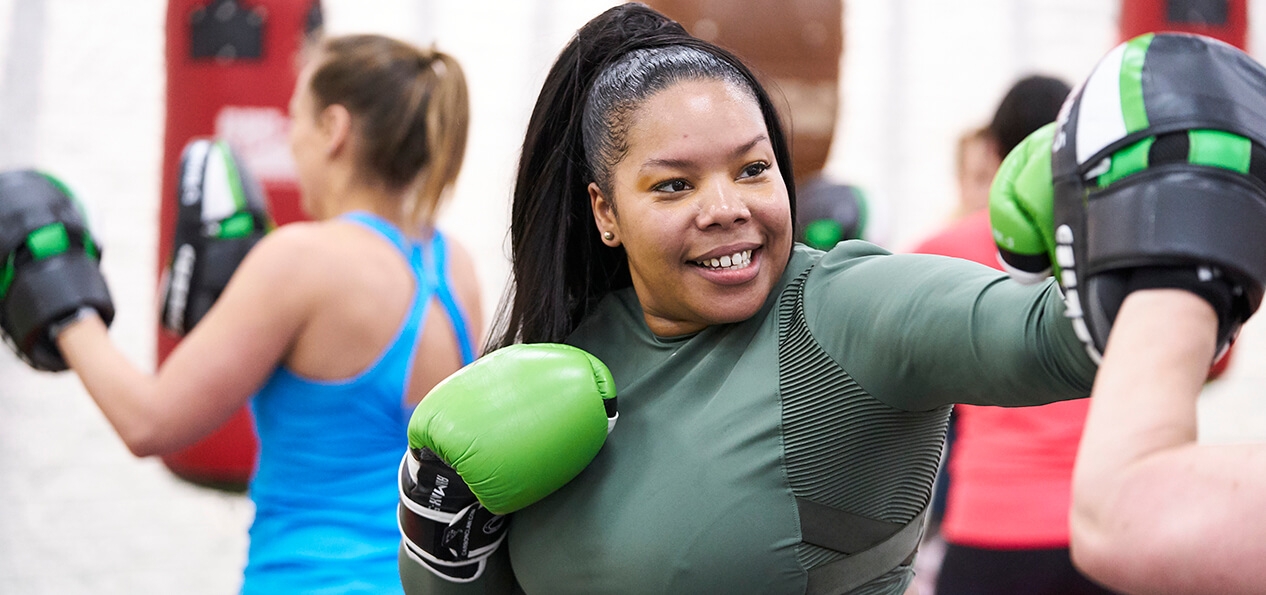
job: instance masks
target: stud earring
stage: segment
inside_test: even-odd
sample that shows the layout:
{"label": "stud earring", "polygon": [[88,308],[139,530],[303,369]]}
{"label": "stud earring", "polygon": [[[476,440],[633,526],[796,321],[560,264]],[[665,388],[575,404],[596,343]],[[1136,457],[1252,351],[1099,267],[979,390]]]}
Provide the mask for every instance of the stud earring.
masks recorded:
{"label": "stud earring", "polygon": [[609,231],[605,231],[602,235],[603,239],[607,241],[611,241],[615,237],[613,233]]}

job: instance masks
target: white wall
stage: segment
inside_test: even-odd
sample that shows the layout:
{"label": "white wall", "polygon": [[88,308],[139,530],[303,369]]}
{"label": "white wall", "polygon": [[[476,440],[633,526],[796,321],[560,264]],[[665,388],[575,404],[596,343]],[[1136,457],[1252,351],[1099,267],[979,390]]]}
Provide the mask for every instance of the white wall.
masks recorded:
{"label": "white wall", "polygon": [[987,123],[1006,89],[1019,77],[1032,73],[1049,74],[1074,82],[1085,76],[1098,58],[1115,44],[1117,3],[1100,0],[976,0],[972,2],[927,0],[852,0],[846,3],[842,115],[827,170],[864,188],[886,215],[878,240],[892,248],[905,248],[943,223],[955,206],[953,155],[958,134]]}
{"label": "white wall", "polygon": [[[237,588],[251,510],[245,498],[196,488],[173,479],[156,459],[137,461],[126,452],[72,375],[35,374],[0,349],[0,593],[231,593]],[[1102,0],[847,0],[845,54],[843,58],[843,113],[827,173],[864,186],[887,215],[886,243],[899,249],[934,229],[953,208],[952,159],[955,137],[964,129],[984,123],[1011,80],[1034,70],[1078,80],[1115,41],[1115,3]],[[63,176],[84,199],[106,251],[103,265],[120,311],[111,333],[134,360],[148,367],[153,360],[155,263],[163,104],[163,1],[0,0],[0,168],[35,165]],[[433,0],[324,0],[331,32],[379,31],[423,43],[435,42],[463,62],[472,88],[473,119],[466,165],[442,225],[477,253],[487,309],[490,313],[504,285],[508,199],[519,145],[533,99],[552,58],[578,26],[611,4],[608,0],[512,0],[473,2]],[[1259,390],[1266,347],[1253,325],[1230,378],[1218,387],[1202,430],[1229,439],[1266,436]]]}

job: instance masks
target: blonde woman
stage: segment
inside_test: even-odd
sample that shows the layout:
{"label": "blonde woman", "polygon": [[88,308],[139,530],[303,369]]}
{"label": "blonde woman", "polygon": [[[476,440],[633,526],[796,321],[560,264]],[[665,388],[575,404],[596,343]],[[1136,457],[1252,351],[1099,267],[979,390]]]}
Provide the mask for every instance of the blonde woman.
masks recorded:
{"label": "blonde woman", "polygon": [[438,381],[471,360],[482,322],[473,264],[465,251],[434,228],[436,212],[461,168],[467,132],[468,98],[462,70],[454,58],[376,35],[327,38],[312,49],[291,100],[291,142],[305,209],[314,221],[284,226],[264,238],[242,262],[220,299],[154,375],[136,368],[113,343],[95,313],[72,322],[57,338],[61,353],[129,448],[139,457],[178,451],[208,433],[249,400],[260,440],[259,466],[249,492],[256,508],[242,593],[399,593],[396,473],[411,407]]}

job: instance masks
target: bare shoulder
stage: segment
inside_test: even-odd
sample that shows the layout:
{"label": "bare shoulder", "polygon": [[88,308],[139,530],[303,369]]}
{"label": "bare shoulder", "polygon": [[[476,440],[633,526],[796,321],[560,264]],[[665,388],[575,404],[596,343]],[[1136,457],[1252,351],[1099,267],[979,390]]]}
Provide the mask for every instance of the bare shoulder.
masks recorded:
{"label": "bare shoulder", "polygon": [[457,239],[450,234],[445,234],[446,243],[448,247],[449,257],[449,270],[455,279],[466,277],[470,278],[471,282],[475,282],[475,276],[476,266],[473,258],[468,249]]}
{"label": "bare shoulder", "polygon": [[296,322],[305,315],[325,281],[320,264],[325,249],[319,224],[293,223],[279,227],[260,240],[250,251],[235,271],[220,301],[228,304],[249,303],[251,309],[264,309],[272,312],[271,316],[297,316]]}
{"label": "bare shoulder", "polygon": [[450,234],[445,234],[449,251],[449,273],[453,281],[460,303],[470,317],[476,339],[482,335],[483,327],[482,294],[477,275],[477,266],[473,257],[466,247]]}
{"label": "bare shoulder", "polygon": [[297,222],[281,226],[264,237],[250,252],[248,261],[256,261],[256,266],[279,266],[293,270],[298,263],[309,259],[314,250],[320,250],[328,241],[328,232],[321,223]]}
{"label": "bare shoulder", "polygon": [[327,222],[296,222],[281,226],[263,238],[251,251],[242,268],[250,267],[268,273],[271,278],[298,281],[307,277],[323,277],[330,264],[348,258],[353,254],[347,249],[348,235],[346,231]]}

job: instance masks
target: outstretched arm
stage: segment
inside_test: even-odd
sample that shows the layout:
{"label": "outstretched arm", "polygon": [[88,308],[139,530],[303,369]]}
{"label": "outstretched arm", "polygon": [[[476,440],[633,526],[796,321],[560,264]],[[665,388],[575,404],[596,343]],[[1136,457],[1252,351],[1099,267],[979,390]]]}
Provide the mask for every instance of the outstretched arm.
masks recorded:
{"label": "outstretched arm", "polygon": [[102,321],[94,316],[70,325],[58,338],[58,348],[128,448],[137,456],[165,454],[184,447],[213,431],[241,407],[264,382],[283,358],[305,317],[315,283],[303,255],[312,253],[314,241],[288,230],[269,235],[250,253],[215,306],[171,354],[154,375],[132,363],[111,340]]}
{"label": "outstretched arm", "polygon": [[1214,353],[1217,318],[1207,301],[1182,290],[1149,290],[1133,293],[1122,303],[1095,383],[1074,477],[1071,527],[1073,560],[1084,572],[1108,586],[1129,593],[1259,593],[1266,579],[1266,526],[1259,521],[1266,498],[1266,445],[1197,445],[1196,440],[1196,402]]}

